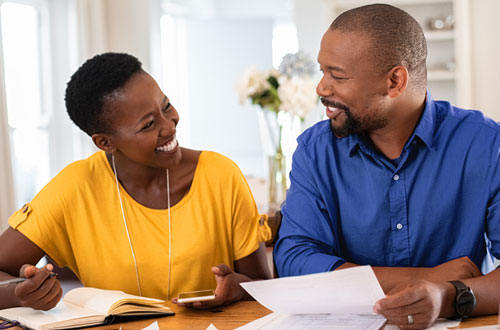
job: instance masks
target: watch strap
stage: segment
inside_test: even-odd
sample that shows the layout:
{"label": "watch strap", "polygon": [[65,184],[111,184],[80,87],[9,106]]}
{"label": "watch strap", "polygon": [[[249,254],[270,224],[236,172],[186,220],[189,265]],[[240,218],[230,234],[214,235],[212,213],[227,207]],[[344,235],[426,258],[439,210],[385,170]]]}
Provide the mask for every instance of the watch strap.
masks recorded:
{"label": "watch strap", "polygon": [[[466,318],[471,314],[474,309],[476,304],[476,300],[474,295],[471,289],[462,282],[454,280],[456,281],[448,281],[455,287],[456,291],[456,295],[453,302],[453,307],[455,312],[458,317],[462,318]],[[464,295],[468,295],[470,299],[465,303],[466,307],[464,310],[464,303],[462,299]]]}

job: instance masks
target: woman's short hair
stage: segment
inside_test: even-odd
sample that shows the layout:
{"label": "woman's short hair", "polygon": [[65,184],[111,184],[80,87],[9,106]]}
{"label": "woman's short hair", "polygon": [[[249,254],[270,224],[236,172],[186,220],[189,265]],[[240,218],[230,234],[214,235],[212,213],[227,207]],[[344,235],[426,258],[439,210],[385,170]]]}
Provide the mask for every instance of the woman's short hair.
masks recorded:
{"label": "woman's short hair", "polygon": [[65,103],[68,114],[72,121],[82,130],[90,136],[96,133],[107,133],[111,132],[109,125],[104,116],[106,97],[118,89],[122,88],[133,75],[138,72],[143,72],[141,62],[134,56],[124,53],[114,53],[110,52],[94,56],[86,61],[71,77],[67,85],[65,96]]}

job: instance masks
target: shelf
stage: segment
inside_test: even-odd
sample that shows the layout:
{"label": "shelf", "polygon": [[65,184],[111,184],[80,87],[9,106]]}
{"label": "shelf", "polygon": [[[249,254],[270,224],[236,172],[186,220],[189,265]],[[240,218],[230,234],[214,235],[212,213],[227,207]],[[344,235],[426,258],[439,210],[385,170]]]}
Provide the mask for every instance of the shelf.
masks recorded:
{"label": "shelf", "polygon": [[427,74],[428,81],[444,81],[455,80],[456,78],[456,73],[451,71],[441,70],[429,70]]}
{"label": "shelf", "polygon": [[[402,9],[410,14],[420,25],[424,31],[427,44],[427,80],[432,86],[432,92],[435,98],[448,100],[455,104],[465,107],[470,107],[471,94],[470,81],[470,64],[471,50],[469,37],[470,21],[470,0],[380,0],[376,2],[392,4]],[[333,20],[339,13],[352,8],[373,3],[371,0],[323,0],[327,7],[327,12],[330,13],[329,19]],[[444,25],[444,29],[433,29],[430,23],[438,19],[445,19],[450,16],[454,17],[454,26]]]}
{"label": "shelf", "polygon": [[429,31],[429,30],[424,32],[426,40],[429,41],[449,40],[453,40],[454,38],[454,30],[443,30]]}

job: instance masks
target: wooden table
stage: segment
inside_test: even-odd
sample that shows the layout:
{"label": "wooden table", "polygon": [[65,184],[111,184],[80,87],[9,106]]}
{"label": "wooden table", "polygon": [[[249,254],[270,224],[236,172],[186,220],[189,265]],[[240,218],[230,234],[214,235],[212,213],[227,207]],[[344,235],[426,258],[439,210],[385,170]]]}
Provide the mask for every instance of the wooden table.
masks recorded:
{"label": "wooden table", "polygon": [[[205,330],[212,322],[218,330],[231,330],[271,313],[271,311],[254,301],[241,301],[231,305],[218,308],[209,311],[195,310],[179,307],[174,304],[169,304],[170,308],[175,312],[175,316],[162,317],[157,319],[160,329],[177,330],[188,330],[192,329]],[[116,329],[129,330],[142,329],[151,324],[156,319],[143,320],[123,323],[100,327],[91,329]]]}
{"label": "wooden table", "polygon": [[[254,301],[244,301],[210,311],[206,311],[192,310],[178,307],[172,304],[170,306],[176,314],[175,316],[165,317],[157,319],[160,329],[166,329],[173,330],[182,329],[188,330],[192,329],[201,330],[205,330],[212,322],[218,330],[225,330],[234,329],[271,313],[271,311]],[[497,324],[498,320],[498,315],[476,317],[462,321],[460,325],[456,329],[460,329]],[[152,323],[156,319],[148,319],[146,320],[136,321],[95,328],[92,329],[119,329],[120,327],[124,330],[130,330],[143,329]]]}
{"label": "wooden table", "polygon": [[[180,330],[195,330],[206,330],[211,323],[219,330],[231,330],[241,326],[271,313],[271,311],[254,301],[244,301],[209,311],[193,310],[178,307],[173,304],[168,305],[177,315],[155,319],[154,318],[115,324],[107,326],[88,328],[96,330],[111,329],[117,330],[121,327],[124,330],[137,330],[145,328],[155,321],[158,321],[159,329]],[[497,324],[498,320],[498,315],[474,317],[461,322],[459,326],[451,329],[462,329]],[[16,330],[21,328],[15,327]]]}

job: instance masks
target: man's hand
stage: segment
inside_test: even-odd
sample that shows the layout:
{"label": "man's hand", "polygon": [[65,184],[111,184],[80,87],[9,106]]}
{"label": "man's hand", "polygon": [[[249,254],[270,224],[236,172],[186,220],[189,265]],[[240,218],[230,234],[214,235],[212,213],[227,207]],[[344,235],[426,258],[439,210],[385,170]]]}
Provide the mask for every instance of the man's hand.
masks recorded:
{"label": "man's hand", "polygon": [[[451,307],[453,296],[454,288],[450,283],[446,282],[437,283],[421,280],[406,285],[402,285],[395,288],[384,298],[378,301],[374,307],[374,312],[382,315],[388,319],[389,323],[393,323],[401,329],[424,329],[432,326],[439,316],[450,316],[448,315],[443,315],[443,312],[447,313],[443,307],[447,306]],[[412,320],[413,324],[409,324]]]}
{"label": "man's hand", "polygon": [[19,273],[21,277],[27,278],[27,280],[16,285],[14,293],[19,302],[19,306],[31,307],[40,310],[49,310],[56,306],[62,296],[62,289],[57,278],[50,276],[53,270],[53,266],[49,263],[46,267],[39,269],[32,265],[23,265],[21,268]]}
{"label": "man's hand", "polygon": [[251,281],[251,279],[244,275],[234,272],[225,264],[221,264],[211,269],[215,276],[217,285],[215,292],[215,299],[211,301],[188,303],[178,303],[176,297],[171,301],[179,306],[200,309],[205,309],[223,305],[227,305],[248,297],[246,293],[239,283]]}

